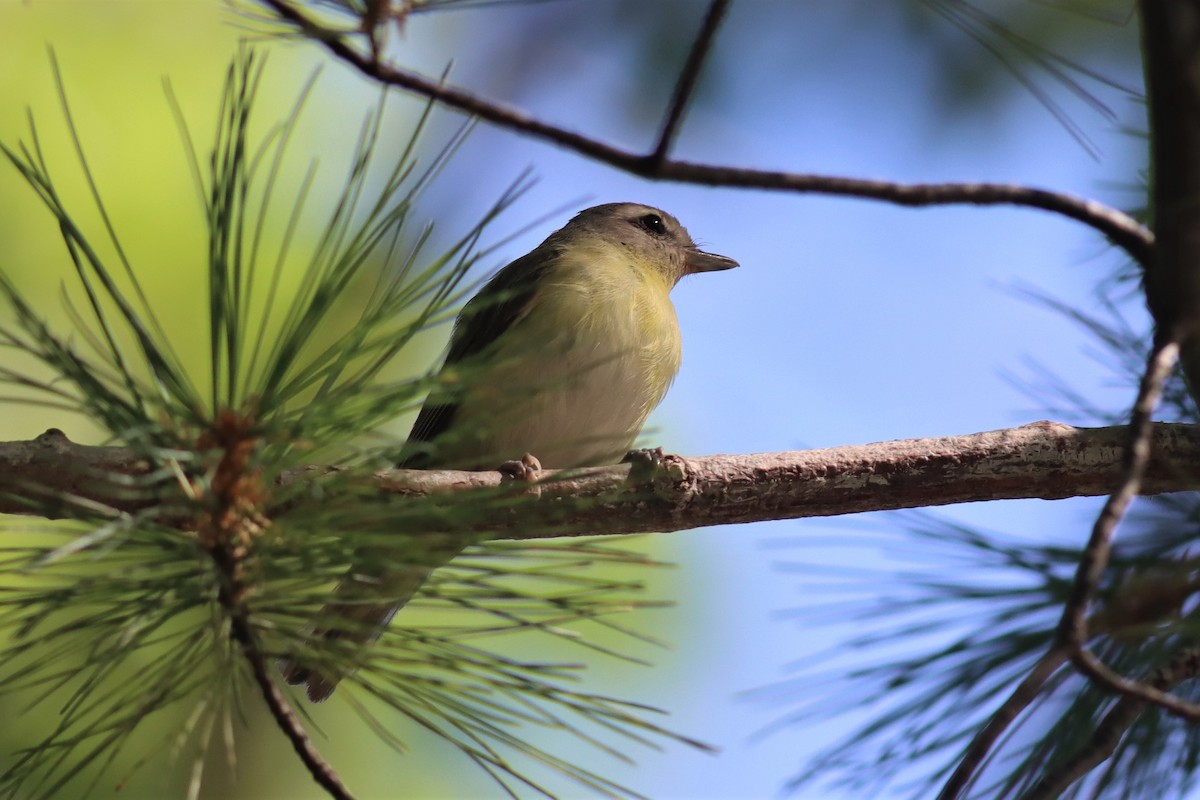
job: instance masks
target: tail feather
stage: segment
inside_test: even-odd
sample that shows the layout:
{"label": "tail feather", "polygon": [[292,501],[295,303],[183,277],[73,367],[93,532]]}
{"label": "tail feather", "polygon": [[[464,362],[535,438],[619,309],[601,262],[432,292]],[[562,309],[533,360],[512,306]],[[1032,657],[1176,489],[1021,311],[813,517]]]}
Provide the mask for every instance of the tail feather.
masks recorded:
{"label": "tail feather", "polygon": [[[427,553],[427,560],[400,568],[369,571],[354,567],[334,590],[334,600],[324,606],[314,620],[302,631],[301,636],[308,640],[342,641],[357,645],[367,645],[378,639],[396,613],[413,598],[436,569],[452,560],[462,549],[457,546],[450,550]],[[289,657],[280,660],[279,667],[289,685],[306,684],[306,693],[310,701],[317,703],[328,699],[341,679],[350,673],[340,673],[318,668]],[[387,598],[386,605],[371,601]]]}

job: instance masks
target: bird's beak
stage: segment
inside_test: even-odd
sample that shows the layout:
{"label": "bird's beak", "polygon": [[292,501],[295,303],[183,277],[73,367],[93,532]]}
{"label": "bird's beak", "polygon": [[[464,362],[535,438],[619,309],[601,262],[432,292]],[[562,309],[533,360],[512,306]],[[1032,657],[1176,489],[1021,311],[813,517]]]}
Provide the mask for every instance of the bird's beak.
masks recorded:
{"label": "bird's beak", "polygon": [[728,257],[694,249],[688,251],[685,257],[685,274],[692,274],[703,272],[719,271],[734,268],[739,266],[738,262]]}

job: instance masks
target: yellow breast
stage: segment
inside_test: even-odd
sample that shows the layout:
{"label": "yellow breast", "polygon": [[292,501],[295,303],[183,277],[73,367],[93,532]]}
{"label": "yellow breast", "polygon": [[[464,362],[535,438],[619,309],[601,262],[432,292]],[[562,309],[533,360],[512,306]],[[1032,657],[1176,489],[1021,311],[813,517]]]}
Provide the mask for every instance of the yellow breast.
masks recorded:
{"label": "yellow breast", "polygon": [[548,469],[616,462],[631,447],[651,411],[659,404],[677,373],[681,358],[681,340],[667,277],[629,262],[608,249],[579,248],[569,259],[562,259],[541,283],[525,314],[505,333],[484,373],[473,379],[454,423],[474,426],[480,432],[463,444],[486,465],[532,452]]}

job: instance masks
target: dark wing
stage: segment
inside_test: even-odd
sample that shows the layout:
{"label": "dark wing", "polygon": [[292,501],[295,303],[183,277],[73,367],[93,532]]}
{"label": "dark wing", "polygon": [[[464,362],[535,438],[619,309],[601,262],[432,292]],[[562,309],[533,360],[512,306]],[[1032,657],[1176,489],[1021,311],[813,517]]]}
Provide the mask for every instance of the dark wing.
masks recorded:
{"label": "dark wing", "polygon": [[[542,246],[504,267],[467,303],[455,324],[448,353],[442,368],[465,361],[478,355],[499,338],[526,312],[540,279],[558,255],[557,248]],[[444,395],[438,398],[430,397],[420,411],[409,436],[409,444],[433,442],[452,426],[458,405]],[[398,465],[403,468],[427,468],[436,466],[434,454],[429,448],[411,454]]]}

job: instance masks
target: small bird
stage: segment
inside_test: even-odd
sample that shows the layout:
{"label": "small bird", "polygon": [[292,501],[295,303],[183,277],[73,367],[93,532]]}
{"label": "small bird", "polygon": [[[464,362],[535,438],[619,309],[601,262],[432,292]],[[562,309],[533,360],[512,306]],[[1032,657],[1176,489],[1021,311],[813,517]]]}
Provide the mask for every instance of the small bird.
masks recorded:
{"label": "small bird", "polygon": [[[616,463],[629,451],[651,411],[660,403],[681,366],[681,335],[669,292],[684,275],[736,268],[735,260],[700,250],[677,218],[657,208],[629,202],[599,205],[582,211],[530,253],[501,269],[464,307],[456,321],[437,385],[420,411],[407,443],[408,456],[400,468],[494,469],[503,462],[532,469],[580,467]],[[334,592],[338,600],[325,606],[311,635],[367,643],[377,638],[395,613],[418,591],[433,570],[453,559],[469,541],[464,537],[434,537],[419,562],[399,568],[387,558],[369,559],[351,569]],[[282,666],[289,684],[307,683],[308,698],[317,703],[329,697],[340,677],[290,662]]]}

